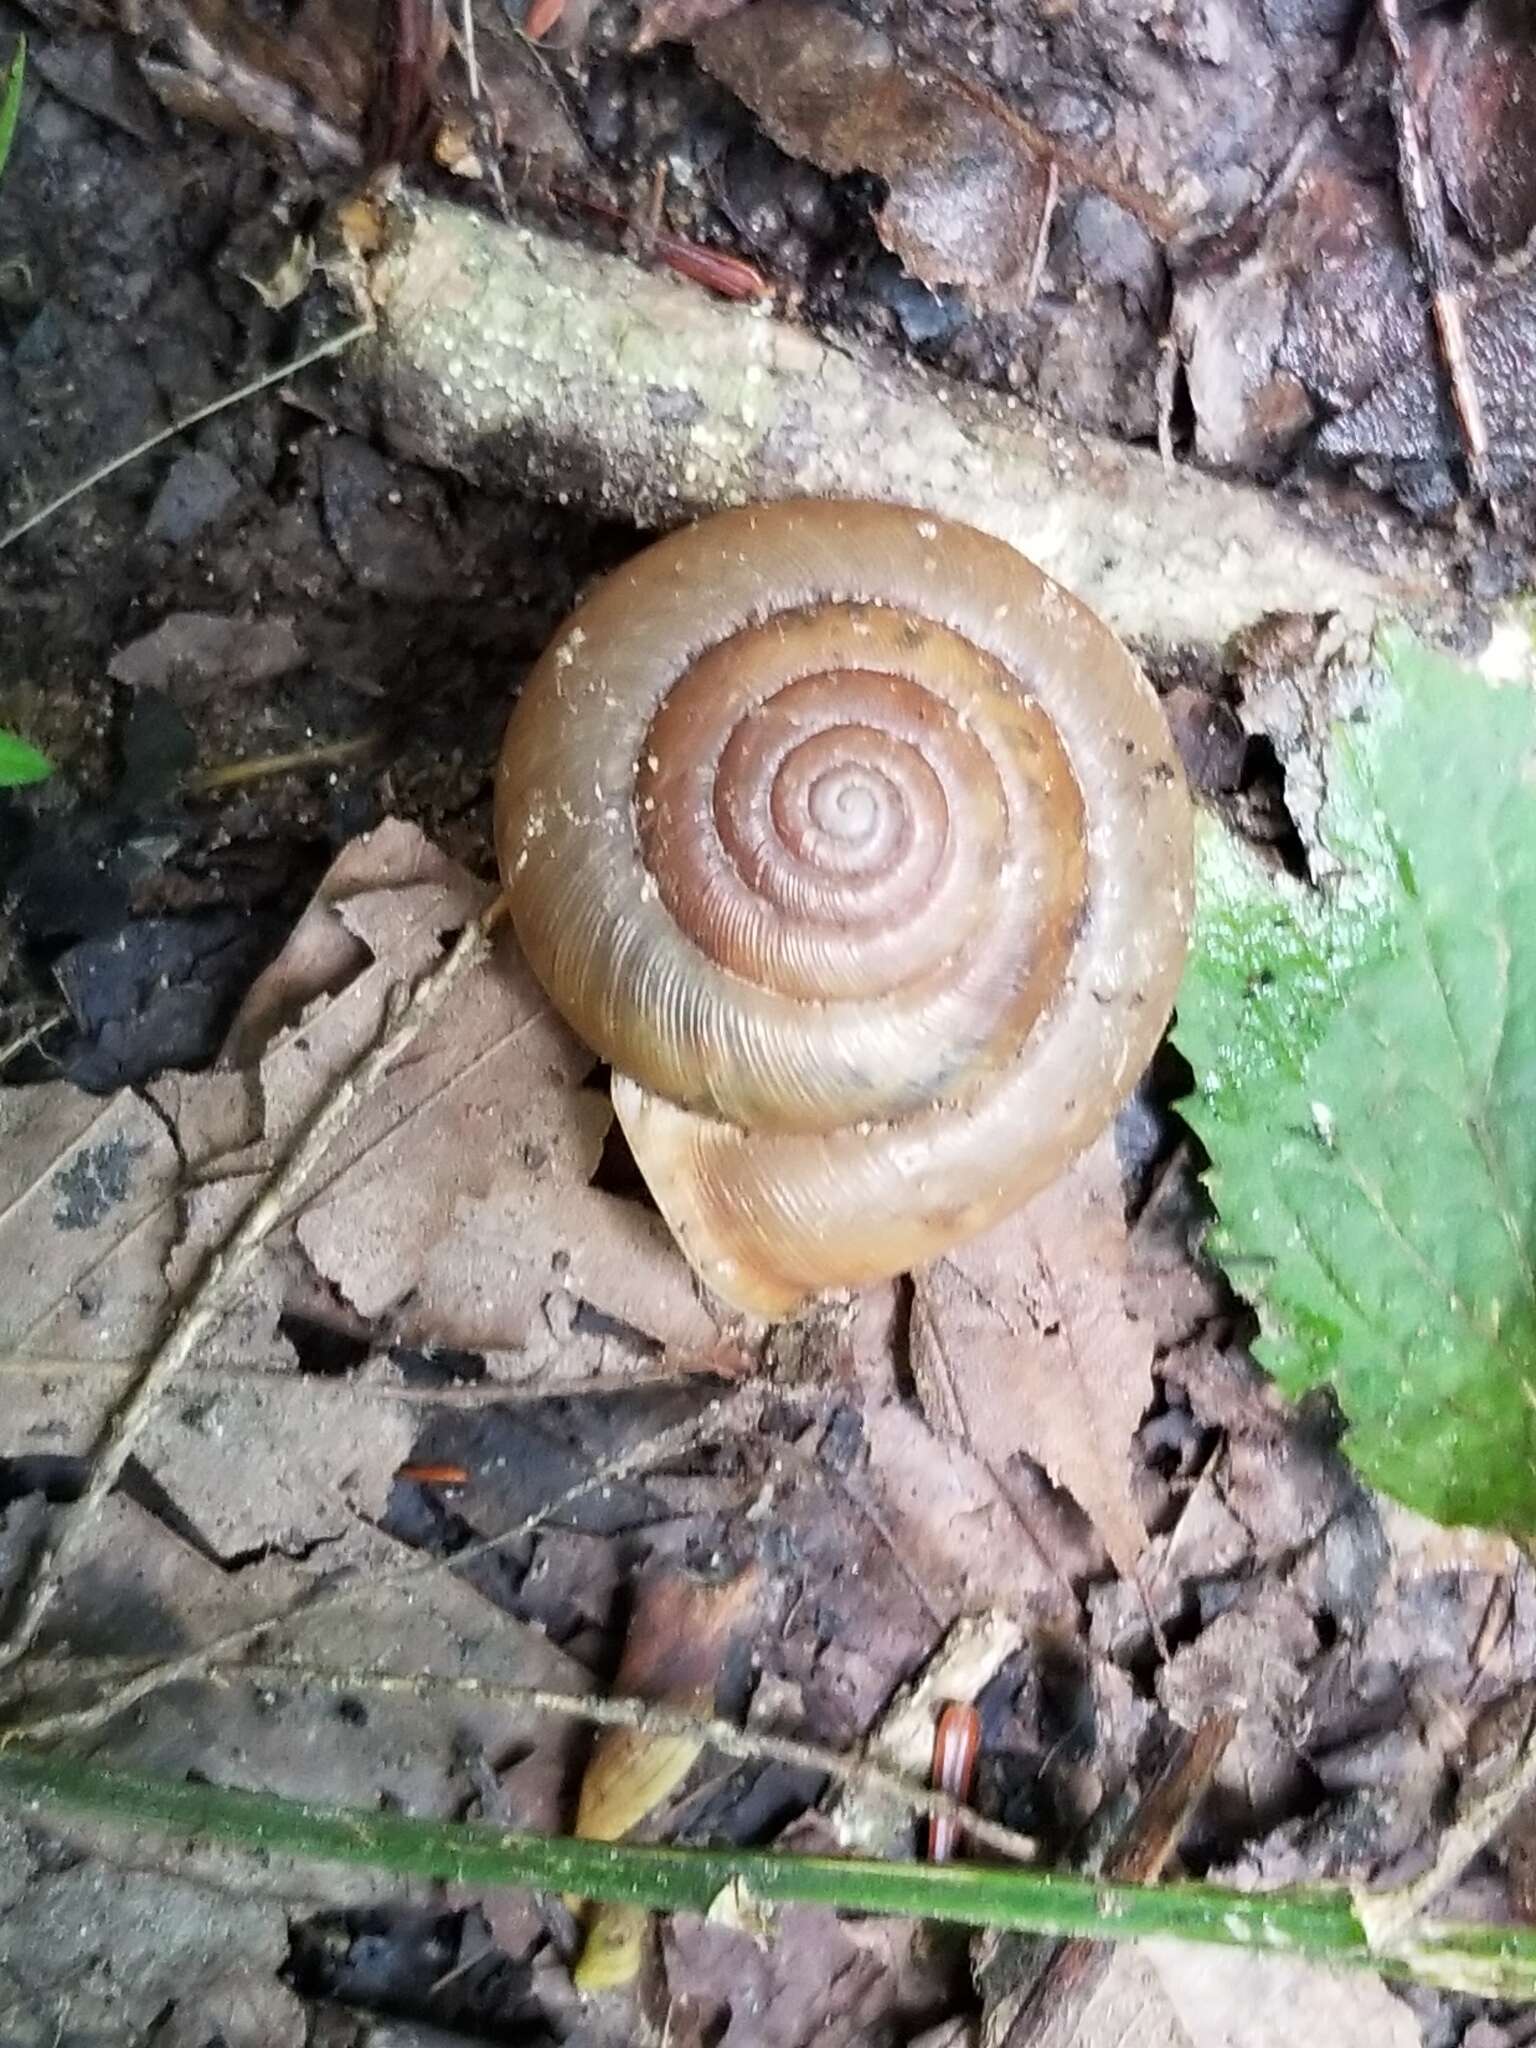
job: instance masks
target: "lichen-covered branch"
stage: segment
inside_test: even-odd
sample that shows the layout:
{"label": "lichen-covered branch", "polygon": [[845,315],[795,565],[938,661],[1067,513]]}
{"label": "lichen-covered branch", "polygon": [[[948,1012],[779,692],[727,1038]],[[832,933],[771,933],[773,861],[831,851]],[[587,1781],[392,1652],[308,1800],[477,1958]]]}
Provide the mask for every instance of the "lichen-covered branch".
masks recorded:
{"label": "lichen-covered branch", "polygon": [[378,312],[378,332],[353,359],[379,427],[405,451],[494,487],[532,489],[652,528],[745,500],[838,494],[915,503],[985,528],[1014,544],[1128,637],[1158,646],[1212,648],[1268,613],[1337,614],[1350,626],[1367,628],[1381,611],[1431,616],[1446,604],[1446,572],[1427,545],[1368,520],[1346,533],[1311,527],[1280,497],[1163,464],[1155,453],[1084,435],[1033,416],[1018,401],[989,397],[850,353],[760,306],[724,302],[691,285],[527,227],[503,225],[451,204],[401,201],[390,208],[367,285]]}

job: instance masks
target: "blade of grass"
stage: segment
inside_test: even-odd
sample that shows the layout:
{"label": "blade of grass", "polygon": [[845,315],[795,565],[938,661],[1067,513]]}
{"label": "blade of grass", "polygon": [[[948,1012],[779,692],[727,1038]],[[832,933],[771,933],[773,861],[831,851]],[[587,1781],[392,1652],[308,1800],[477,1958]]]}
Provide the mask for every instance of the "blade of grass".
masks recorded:
{"label": "blade of grass", "polygon": [[27,50],[26,37],[21,35],[18,40],[0,92],[0,177],[4,174],[19,119]]}
{"label": "blade of grass", "polygon": [[194,426],[330,356],[339,353],[372,331],[369,322],[362,322],[318,344],[285,363],[253,379],[152,434],[83,477],[0,534],[0,553],[58,512],[125,467]]}
{"label": "blade of grass", "polygon": [[729,1850],[653,1847],[521,1834],[480,1823],[446,1823],[289,1801],[261,1793],[103,1770],[73,1759],[14,1750],[0,1756],[0,1799],[39,1810],[83,1815],[241,1845],[249,1849],[487,1887],[514,1885],[641,1905],[654,1910],[705,1913],[722,1888],[736,1880],[764,1903],[816,1903],[839,1909],[1099,1940],[1166,1938],[1291,1955],[1326,1964],[1366,1967],[1484,1996],[1536,1998],[1536,1930],[1484,1925],[1424,1924],[1389,1954],[1374,1953],[1350,1895],[1342,1889],[1247,1893],[1202,1883],[1150,1886],[975,1864],[926,1865]]}

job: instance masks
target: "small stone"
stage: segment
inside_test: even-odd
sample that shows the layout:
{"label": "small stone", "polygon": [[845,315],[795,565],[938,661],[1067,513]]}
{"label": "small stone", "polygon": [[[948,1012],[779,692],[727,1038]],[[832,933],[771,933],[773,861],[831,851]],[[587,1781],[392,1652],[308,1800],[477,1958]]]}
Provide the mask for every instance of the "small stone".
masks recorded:
{"label": "small stone", "polygon": [[239,494],[240,483],[226,462],[211,453],[194,449],[178,457],[167,473],[148,516],[145,530],[147,538],[182,546],[217,520]]}

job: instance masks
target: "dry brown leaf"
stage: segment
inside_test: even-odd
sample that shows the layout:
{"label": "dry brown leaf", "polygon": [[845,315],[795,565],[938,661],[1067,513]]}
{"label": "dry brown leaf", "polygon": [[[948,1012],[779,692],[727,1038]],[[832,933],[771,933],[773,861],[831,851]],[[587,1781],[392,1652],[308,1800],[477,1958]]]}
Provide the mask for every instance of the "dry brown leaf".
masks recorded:
{"label": "dry brown leaf", "polygon": [[665,41],[683,41],[691,39],[703,27],[735,12],[744,4],[744,0],[643,0],[637,28],[630,47],[636,54],[646,51]]}
{"label": "dry brown leaf", "polygon": [[1068,1621],[1077,1607],[1069,1583],[989,1463],[933,1430],[907,1403],[891,1400],[864,1410],[865,1463],[846,1483],[850,1493],[867,1512],[909,1580],[919,1589],[926,1609],[944,1627],[964,1612],[993,1607],[1030,1617],[1037,1625]]}
{"label": "dry brown leaf", "polygon": [[261,683],[301,667],[306,656],[291,619],[274,616],[242,618],[195,612],[179,612],[165,619],[158,627],[127,644],[109,661],[109,675],[126,686],[167,691],[183,703],[194,703],[221,685]]}
{"label": "dry brown leaf", "polygon": [[1030,2036],[1031,2048],[1098,2048],[1105,2042],[1135,2041],[1137,2048],[1289,2048],[1301,2041],[1313,2048],[1419,2048],[1420,2030],[1411,2012],[1378,1978],[1361,1972],[1332,1972],[1287,1958],[1166,1942],[1119,1946],[1087,2001]]}
{"label": "dry brown leaf", "polygon": [[[658,1217],[636,1204],[589,1187],[613,1116],[605,1096],[582,1087],[594,1059],[553,1013],[505,929],[488,961],[462,983],[447,1014],[423,1034],[412,1054],[359,1109],[325,1163],[294,1232],[313,1269],[392,1342],[479,1350],[524,1383],[541,1366],[568,1385],[603,1372],[740,1367],[744,1350],[716,1323]],[[391,822],[343,851],[281,956],[255,985],[231,1032],[229,1052],[258,1066],[268,1145],[282,1141],[376,1034],[393,993],[435,959],[442,937],[482,907],[490,894],[409,826]]]}
{"label": "dry brown leaf", "polygon": [[929,1421],[1000,1472],[1020,1452],[1035,1461],[1088,1513],[1121,1573],[1132,1575],[1146,1543],[1146,1531],[1131,1492],[1130,1440],[1151,1400],[1152,1333],[1128,1315],[1123,1284],[1127,1245],[1119,1171],[1111,1133],[1105,1135],[1068,1174],[1001,1226],[916,1275],[911,1330],[911,1368]]}
{"label": "dry brown leaf", "polygon": [[887,181],[888,195],[875,221],[882,241],[924,283],[965,285],[982,304],[1005,309],[1025,300],[1046,200],[1047,161],[1028,141],[1024,124],[977,86],[899,53],[888,37],[818,0],[757,0],[743,11],[701,27],[694,40],[703,67],[747,102],[778,146],[835,173],[869,170]]}
{"label": "dry brown leaf", "polygon": [[[68,1578],[40,1639],[44,1654],[166,1656],[289,1606],[295,1616],[264,1634],[260,1656],[332,1670],[430,1672],[575,1692],[588,1683],[585,1671],[534,1627],[506,1615],[459,1576],[443,1571],[424,1592],[420,1581],[392,1587],[379,1582],[414,1554],[389,1538],[359,1526],[308,1568],[273,1555],[237,1575],[225,1572],[133,1502],[118,1494],[107,1502],[78,1565]],[[482,1697],[425,1698],[317,1685],[297,1676],[282,1684],[223,1676],[152,1694],[96,1738],[99,1756],[122,1767],[252,1786],[284,1797],[450,1818],[462,1810],[465,1742],[494,1757],[548,1738],[548,1722]],[[355,1902],[398,1894],[398,1879],[384,1872],[334,1870],[321,1876],[277,1860],[243,1877],[247,1888],[282,1897],[285,1887]],[[33,1495],[0,1516],[0,1590],[4,1589],[39,1522],[41,1504]],[[361,1582],[352,1598],[305,1615],[303,1595],[344,1567]],[[222,1852],[189,1848],[165,1867],[191,1874],[216,1868]],[[96,1688],[75,1683],[46,1695],[49,1706],[94,1697]]]}
{"label": "dry brown leaf", "polygon": [[[618,1693],[702,1712],[713,1708],[716,1683],[733,1641],[757,1611],[764,1584],[755,1565],[725,1582],[703,1581],[671,1569],[655,1569],[640,1582],[615,1681]],[[602,1729],[581,1782],[575,1833],[599,1841],[622,1840],[665,1804],[682,1784],[706,1745],[688,1736],[647,1734],[635,1728]],[[591,1909],[572,1981],[585,1993],[608,1990],[632,1980],[639,1970],[648,1916],[642,1908],[611,1902]]]}
{"label": "dry brown leaf", "polygon": [[[657,1218],[589,1186],[611,1116],[605,1098],[580,1086],[592,1060],[551,1013],[508,937],[396,1070],[357,1110],[316,1174],[307,1202],[264,1246],[183,1381],[155,1413],[139,1455],[207,1543],[224,1557],[270,1544],[293,1550],[380,1515],[416,1420],[379,1374],[364,1388],[308,1380],[280,1323],[284,1314],[336,1316],[333,1288],[380,1343],[482,1349],[499,1375],[522,1386],[613,1384],[686,1368],[733,1369],[744,1352],[718,1328]],[[439,957],[441,940],[480,909],[489,893],[409,827],[392,824],[343,851],[280,957],[254,985],[228,1042],[239,1070],[163,1079],[103,1100],[60,1084],[0,1093],[0,1366],[8,1451],[81,1455],[187,1288],[308,1117],[376,1038],[399,993]]]}
{"label": "dry brown leaf", "polygon": [[[0,1092],[0,1271],[0,1383],[6,1452],[81,1456],[91,1449],[135,1359],[145,1355],[162,1330],[183,1276],[175,1279],[183,1171],[178,1145],[195,1171],[215,1131],[226,1138],[245,1131],[243,1082],[234,1076],[179,1077],[150,1091],[96,1098],[62,1084]],[[287,1549],[338,1536],[356,1520],[383,1512],[395,1468],[408,1452],[416,1423],[409,1407],[374,1396],[364,1405],[313,1397],[277,1324],[282,1310],[279,1266],[266,1261],[232,1303],[183,1385],[155,1413],[137,1455],[212,1549],[225,1556],[271,1544]]]}
{"label": "dry brown leaf", "polygon": [[[915,1964],[910,1924],[884,1919],[852,1924],[826,1908],[788,1907],[774,1913],[772,1941],[765,1946],[752,1936],[687,1914],[667,1917],[661,1935],[668,1987],[674,1987],[657,2033],[677,2048],[865,2048],[868,2043],[902,2037],[907,2012],[926,2009],[943,1994],[932,1952]],[[925,1961],[930,1976],[914,1997],[913,1979]]]}

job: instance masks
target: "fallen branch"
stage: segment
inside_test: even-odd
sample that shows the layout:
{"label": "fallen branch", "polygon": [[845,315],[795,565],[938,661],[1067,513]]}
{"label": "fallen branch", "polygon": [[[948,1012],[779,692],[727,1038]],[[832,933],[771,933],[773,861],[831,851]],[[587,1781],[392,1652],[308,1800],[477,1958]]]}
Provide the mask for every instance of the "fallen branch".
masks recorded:
{"label": "fallen branch", "polygon": [[758,305],[727,304],[679,281],[525,227],[504,226],[452,204],[398,202],[385,214],[385,247],[365,276],[377,329],[347,368],[371,421],[411,456],[462,472],[489,486],[532,490],[652,527],[743,500],[819,495],[910,501],[974,523],[1012,542],[1132,639],[1216,651],[1232,633],[1271,613],[1332,614],[1365,629],[1380,611],[1434,613],[1448,605],[1445,567],[1425,542],[1375,519],[1354,536],[1309,528],[1282,498],[1181,468],[1167,473],[1156,453],[1077,433],[1000,399],[852,355]]}
{"label": "fallen branch", "polygon": [[67,1570],[148,1425],[160,1396],[202,1341],[268,1235],[277,1227],[356,1108],[375,1088],[485,951],[489,927],[504,905],[499,899],[484,916],[466,928],[442,963],[420,979],[405,1000],[388,1009],[377,1040],[303,1123],[291,1146],[247,1206],[223,1243],[210,1255],[155,1350],[140,1368],[108,1419],[92,1457],[88,1479],[81,1497],[56,1515],[12,1588],[13,1618],[0,1645],[0,1672],[16,1662],[32,1643]]}
{"label": "fallen branch", "polygon": [[643,1846],[519,1834],[489,1824],[424,1821],[381,1812],[300,1804],[259,1793],[99,1770],[70,1758],[11,1753],[0,1757],[0,1799],[36,1820],[69,1813],[236,1844],[266,1855],[290,1855],[481,1887],[517,1885],[669,1911],[704,1914],[728,1885],[765,1904],[812,1903],[843,1910],[1109,1941],[1168,1938],[1356,1967],[1488,1997],[1515,1999],[1536,1997],[1536,1930],[1483,1925],[1427,1926],[1400,1950],[1384,1956],[1373,1949],[1348,1893],[1338,1889],[1245,1892],[1197,1882],[1157,1886],[978,1863],[920,1864],[726,1850]]}

